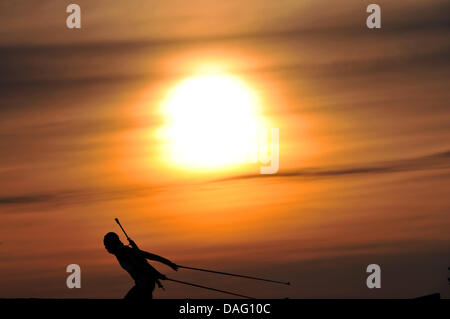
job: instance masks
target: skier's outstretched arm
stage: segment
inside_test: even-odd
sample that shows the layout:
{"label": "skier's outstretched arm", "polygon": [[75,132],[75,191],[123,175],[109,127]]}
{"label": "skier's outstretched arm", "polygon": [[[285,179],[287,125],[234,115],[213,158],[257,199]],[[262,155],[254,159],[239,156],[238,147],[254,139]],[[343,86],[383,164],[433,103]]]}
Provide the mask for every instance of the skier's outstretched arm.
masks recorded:
{"label": "skier's outstretched arm", "polygon": [[167,259],[158,255],[147,252],[139,249],[135,242],[133,240],[129,239],[128,239],[130,243],[131,246],[139,251],[143,256],[145,258],[149,260],[157,261],[162,263],[165,264],[170,267],[174,270],[176,271],[178,270],[178,266],[174,263]]}
{"label": "skier's outstretched arm", "polygon": [[170,267],[174,270],[176,271],[178,270],[178,266],[174,263],[167,259],[158,255],[154,254],[144,251],[141,250],[141,252],[146,259],[160,262]]}

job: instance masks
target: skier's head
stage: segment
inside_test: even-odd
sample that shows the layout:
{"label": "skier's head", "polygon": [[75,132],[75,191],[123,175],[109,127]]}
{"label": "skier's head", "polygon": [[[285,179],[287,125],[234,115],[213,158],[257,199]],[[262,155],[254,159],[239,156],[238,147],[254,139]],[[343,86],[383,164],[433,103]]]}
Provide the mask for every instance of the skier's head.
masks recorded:
{"label": "skier's head", "polygon": [[117,234],[113,232],[108,232],[104,237],[104,244],[107,251],[112,254],[115,254],[118,248],[122,246],[123,246],[123,244],[120,240],[118,235]]}

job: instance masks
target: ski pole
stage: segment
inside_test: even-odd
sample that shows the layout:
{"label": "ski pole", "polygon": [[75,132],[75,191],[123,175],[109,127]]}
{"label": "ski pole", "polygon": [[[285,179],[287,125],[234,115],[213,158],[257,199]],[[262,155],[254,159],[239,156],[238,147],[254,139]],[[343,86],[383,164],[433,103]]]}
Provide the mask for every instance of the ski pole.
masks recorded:
{"label": "ski pole", "polygon": [[245,298],[250,299],[256,299],[256,298],[248,296],[235,293],[224,290],[222,290],[205,286],[193,283],[186,282],[169,278],[164,279],[166,280],[182,284],[196,287],[209,290],[231,295]]}
{"label": "ski pole", "polygon": [[180,268],[205,272],[213,273],[231,276],[244,278],[269,282],[275,283],[279,284],[290,285],[290,282],[286,282],[273,280],[269,279],[256,277],[238,274],[224,272],[206,269],[190,267],[187,266],[177,265]]}

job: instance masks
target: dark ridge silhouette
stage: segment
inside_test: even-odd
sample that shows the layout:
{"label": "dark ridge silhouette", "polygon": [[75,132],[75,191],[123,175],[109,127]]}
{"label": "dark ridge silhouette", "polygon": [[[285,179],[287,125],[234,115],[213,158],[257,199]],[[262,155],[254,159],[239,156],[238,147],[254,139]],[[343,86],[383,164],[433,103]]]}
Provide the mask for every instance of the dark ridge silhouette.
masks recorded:
{"label": "dark ridge silhouette", "polygon": [[430,300],[441,299],[441,297],[440,293],[434,293],[432,294],[423,296],[415,298],[417,300]]}

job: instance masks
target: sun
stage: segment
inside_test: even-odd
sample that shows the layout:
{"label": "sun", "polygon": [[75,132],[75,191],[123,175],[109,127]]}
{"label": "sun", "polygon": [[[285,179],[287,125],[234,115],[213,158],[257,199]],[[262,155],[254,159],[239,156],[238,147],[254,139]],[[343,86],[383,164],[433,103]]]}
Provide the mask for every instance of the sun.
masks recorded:
{"label": "sun", "polygon": [[185,79],[174,86],[168,93],[162,104],[162,109],[165,120],[164,134],[166,141],[168,154],[170,161],[178,166],[191,169],[208,169],[232,166],[247,161],[249,157],[257,151],[258,143],[257,136],[262,124],[257,94],[250,86],[239,78],[229,74],[220,73],[193,76]]}

